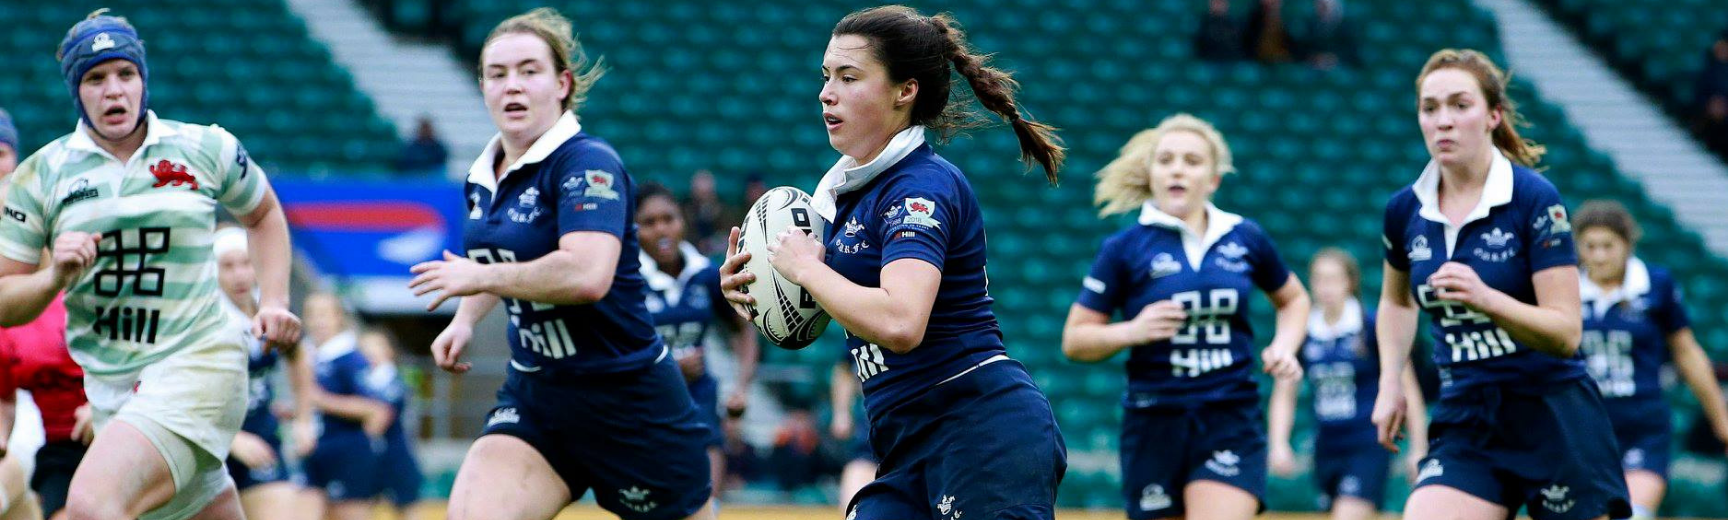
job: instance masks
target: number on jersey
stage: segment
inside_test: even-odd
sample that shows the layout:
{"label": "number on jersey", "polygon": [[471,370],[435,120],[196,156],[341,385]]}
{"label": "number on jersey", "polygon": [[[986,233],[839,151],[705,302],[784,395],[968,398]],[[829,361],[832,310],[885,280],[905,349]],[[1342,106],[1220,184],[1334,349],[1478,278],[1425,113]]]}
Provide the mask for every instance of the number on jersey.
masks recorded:
{"label": "number on jersey", "polygon": [[[1455,362],[1480,360],[1504,356],[1517,352],[1518,347],[1503,328],[1496,326],[1491,329],[1462,332],[1446,332],[1444,339],[1452,351],[1451,360]],[[1459,302],[1439,299],[1430,285],[1420,285],[1417,290],[1418,303],[1425,309],[1438,309],[1440,315],[1437,319],[1443,328],[1471,325],[1492,324],[1491,318]]]}
{"label": "number on jersey", "polygon": [[1630,331],[1620,330],[1601,331],[1597,330],[1586,330],[1583,334],[1580,347],[1587,357],[1587,369],[1605,397],[1622,397],[1631,396],[1636,393],[1635,368],[1632,355],[1633,339]]}

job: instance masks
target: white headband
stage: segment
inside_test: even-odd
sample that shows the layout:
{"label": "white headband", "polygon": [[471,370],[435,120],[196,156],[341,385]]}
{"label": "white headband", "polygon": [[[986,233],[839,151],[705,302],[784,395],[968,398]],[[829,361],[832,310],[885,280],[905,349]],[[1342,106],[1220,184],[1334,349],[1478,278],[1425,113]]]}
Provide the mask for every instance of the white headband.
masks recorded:
{"label": "white headband", "polygon": [[213,238],[213,246],[214,254],[218,257],[232,251],[248,252],[248,241],[246,231],[240,228],[230,227],[221,229],[216,231]]}

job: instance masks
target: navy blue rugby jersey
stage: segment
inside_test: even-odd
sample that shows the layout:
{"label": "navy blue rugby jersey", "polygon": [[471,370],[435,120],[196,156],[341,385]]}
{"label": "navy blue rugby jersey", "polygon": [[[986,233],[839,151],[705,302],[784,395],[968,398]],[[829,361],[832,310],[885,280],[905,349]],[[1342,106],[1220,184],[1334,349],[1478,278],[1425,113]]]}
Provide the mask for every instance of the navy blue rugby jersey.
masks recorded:
{"label": "navy blue rugby jersey", "polygon": [[634,219],[634,184],[616,152],[604,140],[584,134],[573,113],[567,113],[497,180],[493,175],[494,155],[501,152],[500,138],[495,137],[471,169],[465,189],[469,212],[463,240],[467,257],[481,263],[528,262],[557,250],[563,234],[581,231],[603,232],[618,237],[622,245],[611,287],[601,301],[580,305],[559,305],[502,298],[510,319],[508,340],[514,369],[531,373],[547,369],[566,374],[607,373],[647,367],[666,352],[645,306],[646,285],[639,271],[639,247]]}
{"label": "navy blue rugby jersey", "polygon": [[1394,268],[1409,273],[1410,290],[1417,305],[1431,317],[1430,333],[1435,340],[1434,358],[1442,380],[1441,401],[1460,395],[1479,385],[1496,385],[1513,390],[1537,388],[1587,377],[1581,355],[1564,359],[1541,353],[1517,342],[1486,315],[1459,303],[1440,300],[1426,280],[1449,260],[1470,266],[1486,285],[1527,304],[1536,305],[1533,274],[1552,267],[1577,265],[1577,256],[1566,208],[1553,184],[1532,170],[1515,165],[1497,151],[1480,201],[1462,226],[1453,226],[1440,211],[1438,201],[1439,167],[1431,162],[1415,183],[1394,194],[1386,206],[1384,232],[1385,260]]}
{"label": "navy blue rugby jersey", "polygon": [[922,343],[907,354],[897,354],[847,332],[846,347],[851,353],[855,372],[861,381],[867,411],[874,417],[940,383],[998,356],[1005,356],[1005,348],[987,290],[984,218],[976,197],[962,171],[922,144],[859,188],[836,196],[836,218],[827,228],[825,263],[852,282],[867,287],[880,287],[881,268],[897,260],[910,258],[928,262],[941,270],[941,281]]}
{"label": "navy blue rugby jersey", "polygon": [[675,356],[681,358],[695,351],[703,350],[708,342],[714,340],[725,326],[721,321],[731,319],[732,310],[722,293],[718,266],[698,252],[692,244],[685,242],[680,244],[680,252],[685,267],[677,277],[665,274],[648,254],[644,253],[640,256],[641,272],[649,288],[646,305],[659,334]]}
{"label": "navy blue rugby jersey", "polygon": [[1612,412],[1626,406],[1653,406],[1663,409],[1662,416],[1667,417],[1660,381],[1660,368],[1671,359],[1668,335],[1690,326],[1689,316],[1683,306],[1679,288],[1666,270],[1649,265],[1634,256],[1627,264],[1621,288],[1605,292],[1587,277],[1581,277],[1581,292],[1583,319],[1581,350],[1585,355],[1587,371],[1597,383]]}
{"label": "navy blue rugby jersey", "polygon": [[1208,204],[1208,225],[1204,237],[1193,232],[1182,221],[1146,204],[1137,223],[1105,239],[1076,303],[1095,311],[1130,321],[1149,304],[1169,299],[1180,304],[1189,316],[1185,325],[1170,339],[1132,347],[1126,365],[1128,387],[1122,404],[1130,408],[1190,406],[1216,402],[1258,400],[1258,390],[1252,369],[1257,351],[1249,318],[1250,293],[1256,289],[1272,293],[1289,281],[1290,273],[1270,239],[1256,223]]}
{"label": "navy blue rugby jersey", "polygon": [[[316,381],[322,391],[334,395],[347,396],[374,397],[366,380],[370,365],[368,361],[357,349],[357,335],[352,331],[346,331],[317,346],[314,373]],[[332,415],[322,415],[320,419],[321,425],[321,437],[328,438],[365,435],[359,421]]]}
{"label": "navy blue rugby jersey", "polygon": [[1373,316],[1365,312],[1359,302],[1351,300],[1338,323],[1327,324],[1320,309],[1313,310],[1307,326],[1308,334],[1300,354],[1306,379],[1311,386],[1312,404],[1319,428],[1316,444],[1316,450],[1334,452],[1376,444],[1377,436],[1371,417],[1377,394],[1380,370]]}

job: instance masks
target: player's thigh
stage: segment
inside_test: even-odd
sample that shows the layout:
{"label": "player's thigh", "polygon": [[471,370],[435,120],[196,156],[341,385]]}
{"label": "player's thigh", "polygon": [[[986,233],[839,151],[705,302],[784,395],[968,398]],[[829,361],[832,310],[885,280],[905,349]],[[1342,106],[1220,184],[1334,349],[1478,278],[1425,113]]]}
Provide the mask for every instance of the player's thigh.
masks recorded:
{"label": "player's thigh", "polygon": [[551,518],[572,500],[570,488],[541,454],[526,442],[513,436],[493,434],[480,437],[470,449],[459,471],[453,487],[448,508],[448,520],[535,520]]}
{"label": "player's thigh", "polygon": [[877,466],[873,461],[858,459],[847,463],[842,470],[839,482],[839,504],[843,512],[847,510],[853,497],[866,485],[874,479],[877,471]]}
{"label": "player's thigh", "polygon": [[15,501],[9,502],[5,512],[0,514],[0,520],[43,520],[43,512],[37,497],[34,493],[27,490]]}
{"label": "player's thigh", "polygon": [[238,494],[231,483],[208,504],[187,520],[248,520],[242,509]]}
{"label": "player's thigh", "polygon": [[74,474],[68,489],[67,509],[72,520],[91,518],[134,518],[169,501],[176,491],[167,461],[142,431],[127,422],[115,420],[108,423],[96,437]]}
{"label": "player's thigh", "polygon": [[710,446],[707,450],[710,466],[712,489],[712,497],[719,498],[723,495],[726,470],[726,461],[725,456],[721,449],[717,446]]}
{"label": "player's thigh", "polygon": [[239,493],[240,501],[247,520],[301,520],[296,518],[298,487],[288,482],[272,482],[254,485]]}
{"label": "player's thigh", "polygon": [[1661,475],[1650,471],[1640,470],[1627,471],[1625,476],[1632,503],[1654,511],[1661,503],[1665,494],[1667,482]]}
{"label": "player's thigh", "polygon": [[369,520],[372,515],[373,508],[376,502],[371,500],[346,500],[331,504],[326,513],[326,520]]}
{"label": "player's thigh", "polygon": [[1333,501],[1330,516],[1331,520],[1371,520],[1377,517],[1378,511],[1377,506],[1359,497],[1349,496],[1340,496]]}
{"label": "player's thigh", "polygon": [[1419,486],[1409,497],[1404,510],[1404,520],[1504,520],[1511,514],[1506,507],[1475,496],[1455,488],[1439,485]]}
{"label": "player's thigh", "polygon": [[1210,480],[1196,480],[1185,486],[1183,493],[1187,518],[1199,520],[1248,520],[1255,516],[1259,508],[1259,501],[1252,493],[1232,485]]}
{"label": "player's thigh", "polygon": [[29,488],[25,473],[16,456],[7,456],[0,459],[0,493],[4,493],[4,500],[8,510],[12,504],[17,504],[28,495]]}

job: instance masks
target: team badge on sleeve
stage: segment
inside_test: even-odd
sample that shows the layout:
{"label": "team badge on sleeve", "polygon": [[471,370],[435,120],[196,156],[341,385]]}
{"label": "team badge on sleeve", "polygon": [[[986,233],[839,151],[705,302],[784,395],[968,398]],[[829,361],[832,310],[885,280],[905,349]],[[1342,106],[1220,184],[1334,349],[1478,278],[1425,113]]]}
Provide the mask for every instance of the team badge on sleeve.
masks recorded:
{"label": "team badge on sleeve", "polygon": [[587,186],[583,196],[615,200],[619,199],[619,195],[615,188],[615,176],[611,173],[601,170],[587,170],[584,174]]}
{"label": "team badge on sleeve", "polygon": [[1567,215],[1566,208],[1561,204],[1556,204],[1547,208],[1546,215],[1551,222],[1550,227],[1550,233],[1555,234],[1566,233],[1571,231],[1571,227]]}
{"label": "team badge on sleeve", "polygon": [[939,228],[942,223],[934,217],[935,211],[935,203],[925,198],[912,197],[905,199],[904,205],[906,214],[902,223],[909,225],[917,225],[929,228]]}

